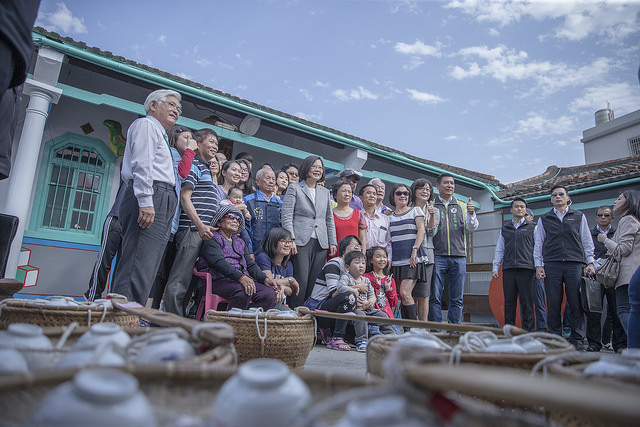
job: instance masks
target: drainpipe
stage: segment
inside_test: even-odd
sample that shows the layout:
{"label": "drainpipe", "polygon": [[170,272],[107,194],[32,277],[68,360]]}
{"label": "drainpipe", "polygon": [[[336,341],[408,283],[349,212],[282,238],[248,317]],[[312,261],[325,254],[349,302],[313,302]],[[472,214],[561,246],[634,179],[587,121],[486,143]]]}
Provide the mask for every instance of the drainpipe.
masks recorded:
{"label": "drainpipe", "polygon": [[53,49],[46,47],[42,47],[37,58],[35,71],[32,79],[26,79],[22,93],[30,97],[18,146],[16,158],[11,170],[9,187],[5,204],[5,213],[19,217],[19,225],[14,239],[12,243],[6,269],[6,276],[11,279],[16,277],[19,256],[22,244],[32,192],[38,166],[38,161],[45,126],[51,104],[57,104],[62,94],[62,90],[55,87],[64,58],[63,54]]}

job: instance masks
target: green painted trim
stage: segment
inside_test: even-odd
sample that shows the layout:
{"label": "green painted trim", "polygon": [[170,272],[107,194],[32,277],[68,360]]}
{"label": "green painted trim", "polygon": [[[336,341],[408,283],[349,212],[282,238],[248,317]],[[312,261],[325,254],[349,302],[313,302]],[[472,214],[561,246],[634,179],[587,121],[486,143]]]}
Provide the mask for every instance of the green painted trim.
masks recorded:
{"label": "green painted trim", "polygon": [[[28,230],[23,234],[27,237],[55,240],[94,245],[100,245],[102,230],[102,222],[108,213],[114,167],[116,158],[115,154],[108,148],[102,140],[68,132],[44,143],[42,159],[37,173],[36,190],[33,200],[33,205]],[[73,143],[94,150],[103,158],[102,187],[100,196],[97,200],[93,225],[93,232],[87,233],[64,231],[45,228],[40,225],[46,208],[46,199],[48,195],[47,186],[47,181],[54,165],[53,155],[57,149],[69,143]],[[67,202],[72,204],[72,199]],[[78,178],[74,174],[74,179]]]}
{"label": "green painted trim", "polygon": [[352,147],[362,149],[368,152],[396,162],[438,175],[444,172],[450,173],[459,181],[477,187],[486,189],[496,200],[501,201],[495,193],[500,187],[482,182],[438,167],[426,164],[410,158],[403,154],[392,152],[322,129],[248,105],[242,102],[170,79],[99,54],[91,51],[86,50],[68,42],[53,40],[36,32],[32,32],[33,43],[37,46],[46,45],[61,52],[102,67],[148,82],[173,89],[183,94],[187,94],[201,100],[218,104],[233,109],[237,111],[271,121],[287,127]]}
{"label": "green painted trim", "polygon": [[[177,124],[194,129],[209,127],[213,128],[220,137],[299,159],[303,159],[314,154],[274,142],[255,137],[185,117],[180,117]],[[107,106],[140,115],[145,115],[144,109],[142,105],[107,94],[99,94],[60,83],[56,86],[63,90],[63,95],[80,101],[98,105]],[[363,177],[371,179],[377,177],[386,181],[411,185],[412,181],[408,179],[377,171],[361,170]],[[339,170],[344,169],[344,164],[330,160],[324,159],[325,166],[330,169]],[[453,195],[459,200],[468,201],[468,197],[457,194]],[[482,206],[477,202],[472,201],[479,210]],[[433,191],[437,194],[435,187]]]}
{"label": "green painted trim", "polygon": [[[597,191],[614,188],[632,184],[640,183],[640,177],[636,177],[620,181],[612,182],[604,184],[576,189],[570,191],[570,195],[580,194],[590,192]],[[531,203],[544,200],[550,200],[550,195],[545,195],[528,198],[525,199],[527,203]],[[495,209],[503,208],[510,206],[511,201],[501,201],[494,204]]]}

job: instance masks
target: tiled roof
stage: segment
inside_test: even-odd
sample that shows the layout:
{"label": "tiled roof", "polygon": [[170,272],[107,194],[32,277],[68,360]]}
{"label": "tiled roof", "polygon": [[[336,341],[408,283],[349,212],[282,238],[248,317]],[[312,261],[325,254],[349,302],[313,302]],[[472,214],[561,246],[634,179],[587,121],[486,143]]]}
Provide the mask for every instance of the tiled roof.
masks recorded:
{"label": "tiled roof", "polygon": [[640,156],[630,157],[585,165],[563,168],[556,166],[549,166],[543,174],[521,181],[506,185],[504,189],[496,193],[502,200],[509,200],[517,197],[528,198],[548,194],[551,188],[556,184],[562,184],[569,190],[588,187],[620,181],[631,178],[640,177]]}
{"label": "tiled roof", "polygon": [[52,40],[73,45],[82,49],[124,64],[148,71],[155,74],[189,86],[227,98],[259,110],[291,120],[356,141],[361,142],[381,150],[399,154],[413,160],[473,179],[485,183],[497,186],[502,186],[500,182],[493,176],[425,159],[385,146],[315,123],[288,114],[220,91],[190,80],[182,78],[152,67],[132,61],[95,47],[90,47],[83,43],[68,37],[63,37],[57,33],[48,31],[40,27],[35,27],[33,31]]}

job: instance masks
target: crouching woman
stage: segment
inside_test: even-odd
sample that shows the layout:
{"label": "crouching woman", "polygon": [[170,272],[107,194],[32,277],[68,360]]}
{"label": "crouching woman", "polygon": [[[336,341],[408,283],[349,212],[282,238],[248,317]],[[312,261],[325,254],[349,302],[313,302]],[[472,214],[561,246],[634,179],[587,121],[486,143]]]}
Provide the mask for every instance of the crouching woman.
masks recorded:
{"label": "crouching woman", "polygon": [[199,267],[199,271],[208,271],[212,277],[212,291],[228,301],[228,309],[235,308],[246,309],[250,307],[262,307],[265,311],[274,307],[278,285],[257,266],[250,256],[250,251],[238,234],[244,227],[244,220],[240,211],[234,205],[221,205],[212,221],[212,225],[218,228],[211,239],[205,241],[202,248],[201,259]]}

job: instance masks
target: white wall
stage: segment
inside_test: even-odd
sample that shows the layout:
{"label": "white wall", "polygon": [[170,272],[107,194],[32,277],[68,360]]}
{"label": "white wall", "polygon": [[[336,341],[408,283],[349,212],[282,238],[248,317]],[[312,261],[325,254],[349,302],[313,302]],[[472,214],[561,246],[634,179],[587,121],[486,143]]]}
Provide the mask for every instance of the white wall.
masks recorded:
{"label": "white wall", "polygon": [[583,137],[581,141],[584,145],[585,163],[588,164],[597,163],[631,156],[628,139],[640,136],[640,109],[629,114],[622,116],[611,121],[600,124],[583,132]]}

